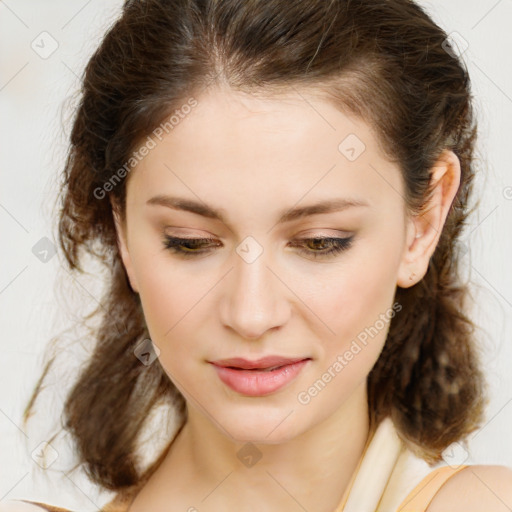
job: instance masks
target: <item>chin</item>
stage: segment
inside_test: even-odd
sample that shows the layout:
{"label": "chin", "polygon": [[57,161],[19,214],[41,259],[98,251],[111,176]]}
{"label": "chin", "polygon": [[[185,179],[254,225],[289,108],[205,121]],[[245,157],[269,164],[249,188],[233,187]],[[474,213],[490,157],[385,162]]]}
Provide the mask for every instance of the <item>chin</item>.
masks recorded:
{"label": "chin", "polygon": [[302,423],[299,418],[297,408],[292,406],[286,407],[274,407],[240,408],[236,410],[227,411],[218,417],[220,418],[215,422],[220,425],[219,429],[225,435],[229,435],[233,441],[243,443],[250,442],[256,444],[281,444],[289,441],[307,430],[311,426]]}

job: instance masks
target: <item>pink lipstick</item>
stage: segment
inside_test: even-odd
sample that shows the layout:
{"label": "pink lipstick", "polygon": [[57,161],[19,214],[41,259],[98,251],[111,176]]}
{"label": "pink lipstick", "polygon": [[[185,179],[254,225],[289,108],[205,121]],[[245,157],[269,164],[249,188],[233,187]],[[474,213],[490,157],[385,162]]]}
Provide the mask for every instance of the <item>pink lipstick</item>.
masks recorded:
{"label": "pink lipstick", "polygon": [[248,396],[263,396],[274,392],[282,388],[294,379],[306,365],[310,358],[288,358],[280,356],[269,356],[253,361],[241,358],[236,358],[226,359],[210,362],[214,367],[221,381],[235,391]]}

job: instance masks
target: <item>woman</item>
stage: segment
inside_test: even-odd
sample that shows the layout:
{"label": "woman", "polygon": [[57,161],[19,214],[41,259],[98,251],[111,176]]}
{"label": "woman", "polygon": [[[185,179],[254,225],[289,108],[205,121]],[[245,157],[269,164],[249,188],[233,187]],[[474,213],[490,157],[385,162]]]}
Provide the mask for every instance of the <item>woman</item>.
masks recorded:
{"label": "woman", "polygon": [[[74,437],[78,455],[93,482],[119,494],[103,511],[218,510],[397,511],[499,511],[512,502],[512,471],[499,466],[435,466],[445,449],[477,429],[483,417],[483,381],[475,351],[471,320],[464,313],[468,286],[459,278],[457,242],[468,213],[474,172],[473,153],[476,135],[468,73],[447,43],[447,36],[420,7],[408,0],[324,1],[130,0],[87,66],[65,171],[59,229],[61,247],[72,270],[81,270],[82,247],[112,270],[102,306],[95,351],[66,399],[65,427]],[[150,413],[160,404],[172,408],[180,426],[158,458],[145,469],[141,462],[141,438]],[[46,504],[19,501],[16,508],[58,510]]]}

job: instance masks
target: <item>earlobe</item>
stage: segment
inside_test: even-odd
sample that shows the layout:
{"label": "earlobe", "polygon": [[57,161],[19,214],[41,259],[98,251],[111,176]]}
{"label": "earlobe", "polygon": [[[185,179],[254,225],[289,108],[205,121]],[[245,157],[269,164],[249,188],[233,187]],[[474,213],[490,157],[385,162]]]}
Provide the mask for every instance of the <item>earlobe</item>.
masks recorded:
{"label": "earlobe", "polygon": [[116,231],[117,244],[122,261],[124,267],[131,287],[135,293],[139,293],[138,286],[133,269],[130,255],[127,247],[126,230],[121,218],[118,207],[111,199],[112,212]]}
{"label": "earlobe", "polygon": [[430,259],[434,252],[437,245],[448,214],[459,187],[461,176],[460,162],[457,156],[451,150],[445,150],[441,155],[431,171],[431,195],[425,206],[419,214],[413,215],[407,219],[407,226],[404,252],[398,274],[397,285],[403,288],[407,288],[419,282],[427,272]]}

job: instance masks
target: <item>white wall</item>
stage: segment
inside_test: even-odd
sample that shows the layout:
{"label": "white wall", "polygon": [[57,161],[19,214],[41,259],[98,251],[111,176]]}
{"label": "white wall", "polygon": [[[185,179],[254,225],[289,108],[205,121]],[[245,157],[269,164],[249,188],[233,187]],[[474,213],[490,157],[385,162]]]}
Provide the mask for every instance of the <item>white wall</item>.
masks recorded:
{"label": "white wall", "polygon": [[[57,280],[62,272],[59,257],[51,257],[51,244],[41,239],[54,240],[56,232],[52,217],[58,176],[63,166],[69,123],[62,124],[69,116],[69,109],[61,112],[63,99],[75,92],[85,63],[98,43],[99,36],[119,12],[122,1],[76,0],[8,0],[0,3],[0,136],[2,184],[0,191],[0,223],[2,231],[2,263],[0,277],[0,304],[2,332],[0,364],[0,499],[28,498],[41,500],[78,510],[94,510],[112,495],[98,492],[76,473],[68,477],[59,475],[59,468],[67,468],[66,439],[62,439],[57,460],[46,472],[39,470],[30,453],[48,437],[41,419],[35,432],[23,432],[20,425],[23,407],[41,369],[43,349],[48,340],[81,314],[80,305],[95,306],[100,279],[80,278],[77,295],[70,298]],[[512,443],[509,436],[512,424],[512,374],[509,370],[512,359],[512,281],[511,262],[512,173],[508,151],[512,137],[512,32],[508,30],[512,16],[512,3],[506,0],[437,0],[421,1],[448,32],[458,32],[469,45],[464,55],[472,77],[481,125],[480,154],[487,168],[478,178],[476,192],[482,196],[482,202],[467,239],[470,244],[470,271],[475,282],[476,320],[483,329],[483,353],[491,394],[487,424],[471,437],[469,462],[506,464],[512,467]],[[40,406],[42,418],[54,418],[65,392],[63,383],[50,388],[46,414]],[[33,253],[34,247],[50,249],[46,264]],[[455,463],[466,457],[458,446],[450,460]],[[58,383],[71,365],[54,377]],[[58,48],[50,55],[45,55],[56,43]]]}

